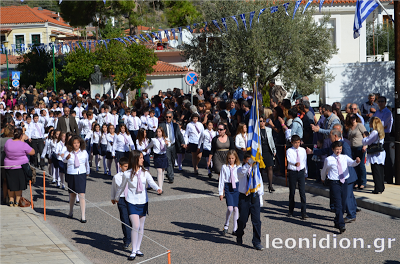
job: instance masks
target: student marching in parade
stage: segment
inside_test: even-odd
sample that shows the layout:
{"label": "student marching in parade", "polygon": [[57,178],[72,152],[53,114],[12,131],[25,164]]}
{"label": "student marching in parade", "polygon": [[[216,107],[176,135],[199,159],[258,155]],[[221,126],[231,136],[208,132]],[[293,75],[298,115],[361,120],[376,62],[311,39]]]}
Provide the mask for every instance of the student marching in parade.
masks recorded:
{"label": "student marching in parade", "polygon": [[65,189],[65,165],[63,160],[65,152],[67,152],[67,149],[65,145],[66,139],[66,133],[64,132],[60,132],[57,142],[56,147],[55,153],[57,157],[58,166],[58,170],[57,187],[61,187],[59,188]]}
{"label": "student marching in parade", "polygon": [[99,150],[99,154],[102,158],[103,162],[104,174],[106,174],[108,173],[106,161],[107,146],[108,142],[107,137],[108,128],[106,124],[103,124],[101,127],[101,133],[99,145],[100,146]]}
{"label": "student marching in parade", "polygon": [[148,171],[150,168],[150,156],[151,150],[146,148],[149,144],[150,140],[147,138],[146,131],[144,128],[140,128],[138,134],[136,141],[136,149],[142,152],[143,153],[144,161],[144,166]]}
{"label": "student marching in parade", "polygon": [[239,217],[239,212],[238,208],[239,200],[239,185],[237,172],[240,166],[240,161],[237,154],[235,150],[229,150],[226,163],[222,167],[220,172],[219,183],[219,199],[222,201],[225,193],[226,202],[227,206],[226,219],[223,230],[223,235],[226,235],[228,233],[229,221],[233,211],[233,230],[232,234],[236,236],[237,225],[237,221]]}
{"label": "student marching in parade", "polygon": [[59,136],[61,132],[60,130],[55,130],[53,134],[52,141],[51,139],[50,144],[49,157],[51,158],[53,167],[52,173],[53,179],[52,183],[56,183],[58,178],[59,178],[59,166],[58,159],[56,154],[56,150]]}
{"label": "student marching in parade", "polygon": [[113,108],[112,110],[112,114],[107,116],[109,120],[109,124],[111,124],[116,128],[114,129],[118,132],[120,131],[119,128],[119,124],[118,122],[119,118],[118,113],[117,115],[118,110],[117,108]]}
{"label": "student marching in parade", "polygon": [[199,122],[198,123],[199,118],[198,114],[195,113],[191,115],[191,122],[187,125],[186,130],[186,134],[189,140],[188,151],[192,153],[192,164],[194,169],[194,173],[198,175],[198,164],[202,156],[202,153],[198,153],[198,145],[200,136],[204,129],[203,125]]}
{"label": "student marching in parade", "polygon": [[[208,120],[207,125],[207,129],[203,131],[200,135],[198,146],[198,153],[202,152],[202,156],[206,156],[206,164],[208,164],[209,155],[211,154],[211,147],[212,139],[216,136],[216,132],[213,129],[213,122]],[[210,167],[207,167],[208,171],[208,175],[210,179],[212,176],[212,170],[211,172],[212,165],[212,161]]]}
{"label": "student marching in parade", "polygon": [[95,157],[96,172],[100,171],[99,170],[99,156],[101,151],[100,148],[100,140],[101,136],[100,125],[96,123],[93,124],[93,130],[89,132],[91,133],[86,134],[86,139],[85,137],[86,142],[90,142],[92,152]]}
{"label": "student marching in parade", "polygon": [[147,119],[147,123],[148,127],[147,134],[148,138],[151,139],[155,137],[156,132],[158,125],[158,118],[155,117],[155,112],[153,109],[149,111],[149,116]]}
{"label": "student marching in parade", "polygon": [[146,108],[143,110],[143,114],[140,118],[141,122],[141,128],[143,128],[147,131],[149,129],[148,124],[148,120],[147,120],[149,116],[149,110],[150,109]]}
{"label": "student marching in parade", "polygon": [[51,143],[53,139],[54,130],[51,126],[51,129],[48,129],[48,133],[45,141],[45,145],[41,156],[42,159],[47,158],[48,162],[48,166],[49,174],[52,175],[53,173],[53,166],[51,158],[51,154],[52,152],[51,147]]}
{"label": "student marching in parade", "polygon": [[132,140],[135,144],[138,134],[139,130],[141,126],[141,121],[139,117],[137,117],[137,112],[136,108],[132,108],[131,113],[131,114],[127,119],[126,124],[129,132],[132,138]]}
{"label": "student marching in parade", "polygon": [[117,172],[118,170],[118,165],[116,160],[115,155],[112,150],[113,149],[114,139],[116,135],[115,131],[115,127],[113,125],[109,125],[108,128],[108,133],[106,137],[107,139],[107,148],[106,153],[107,165],[108,175],[111,176],[111,166],[113,161],[114,161],[116,169]]}
{"label": "student marching in parade", "polygon": [[119,129],[120,131],[114,137],[114,139],[112,149],[112,156],[115,157],[115,161],[118,163],[120,158],[124,156],[129,158],[129,151],[130,151],[129,147],[133,150],[135,149],[135,145],[133,143],[126,126],[125,124],[122,124]]}

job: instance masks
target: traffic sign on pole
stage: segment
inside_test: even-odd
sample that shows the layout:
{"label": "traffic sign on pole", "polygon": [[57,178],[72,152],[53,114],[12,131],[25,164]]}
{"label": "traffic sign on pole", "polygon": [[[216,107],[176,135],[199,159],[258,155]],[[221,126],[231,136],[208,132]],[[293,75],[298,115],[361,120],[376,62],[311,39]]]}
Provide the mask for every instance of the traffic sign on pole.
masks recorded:
{"label": "traffic sign on pole", "polygon": [[193,86],[197,84],[198,82],[198,74],[194,72],[188,72],[185,77],[185,81],[189,86]]}
{"label": "traffic sign on pole", "polygon": [[12,71],[12,79],[15,80],[20,80],[20,73],[22,72],[18,71]]}
{"label": "traffic sign on pole", "polygon": [[19,80],[13,80],[12,83],[13,88],[14,87],[18,87],[19,85]]}

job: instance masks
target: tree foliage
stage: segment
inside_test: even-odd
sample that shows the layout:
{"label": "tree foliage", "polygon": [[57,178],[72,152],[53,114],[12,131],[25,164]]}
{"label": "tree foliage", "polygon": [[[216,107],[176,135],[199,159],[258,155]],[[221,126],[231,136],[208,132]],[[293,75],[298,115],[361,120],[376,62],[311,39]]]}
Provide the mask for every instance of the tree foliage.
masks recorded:
{"label": "tree foliage", "polygon": [[200,22],[196,20],[201,18],[201,14],[196,8],[190,1],[164,1],[165,7],[164,11],[167,17],[169,25],[172,27],[180,26],[184,26],[196,22]]}
{"label": "tree foliage", "polygon": [[384,52],[389,52],[389,60],[395,60],[395,36],[394,25],[391,24],[375,25],[371,22],[372,23],[367,23],[367,55],[383,55]]}
{"label": "tree foliage", "polygon": [[[228,31],[226,31],[220,20],[217,20],[221,28],[221,32],[209,22],[209,31],[194,35],[191,43],[183,46],[185,58],[192,61],[201,72],[201,82],[203,87],[218,83],[222,83],[228,91],[234,85],[239,85],[243,83],[250,85],[255,82],[257,71],[259,71],[262,85],[268,80],[278,76],[282,81],[286,89],[297,88],[301,94],[307,95],[319,90],[323,85],[325,81],[330,80],[331,75],[325,71],[324,66],[336,51],[331,43],[329,31],[326,27],[329,18],[325,16],[318,24],[313,20],[311,7],[303,16],[299,10],[294,18],[285,14],[283,7],[279,6],[279,11],[272,14],[268,11],[273,4],[264,2],[226,1],[208,1],[202,3],[201,8],[206,21],[225,17],[227,21]],[[249,23],[249,11],[256,11],[251,30]],[[246,13],[247,26],[246,30],[238,14]],[[268,8],[260,17],[261,22],[257,23],[258,11],[263,8]],[[239,31],[234,20],[229,16],[236,15],[239,25]],[[293,14],[294,3],[288,10],[288,14]]]}

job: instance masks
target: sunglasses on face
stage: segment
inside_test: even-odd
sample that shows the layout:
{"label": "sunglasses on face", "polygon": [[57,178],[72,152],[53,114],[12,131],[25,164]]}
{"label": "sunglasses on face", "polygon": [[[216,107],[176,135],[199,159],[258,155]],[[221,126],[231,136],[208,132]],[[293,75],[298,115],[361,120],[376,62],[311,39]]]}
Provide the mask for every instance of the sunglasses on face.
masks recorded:
{"label": "sunglasses on face", "polygon": [[167,120],[168,119],[172,118],[172,116],[166,116]]}
{"label": "sunglasses on face", "polygon": [[226,129],[224,129],[218,128],[218,131],[222,131]]}
{"label": "sunglasses on face", "polygon": [[264,120],[260,120],[260,123],[265,122]]}

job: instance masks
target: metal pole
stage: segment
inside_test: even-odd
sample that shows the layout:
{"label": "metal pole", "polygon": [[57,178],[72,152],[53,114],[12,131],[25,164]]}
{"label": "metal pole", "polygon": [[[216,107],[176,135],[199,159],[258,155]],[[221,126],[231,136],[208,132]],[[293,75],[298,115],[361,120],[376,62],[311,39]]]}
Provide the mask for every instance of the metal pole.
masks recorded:
{"label": "metal pole", "polygon": [[7,70],[7,84],[8,84],[7,88],[10,89],[9,80],[10,79],[9,76],[9,70],[8,55],[8,50],[6,47],[6,56]]}
{"label": "metal pole", "polygon": [[[395,113],[395,138],[396,142],[400,142],[400,100],[399,96],[400,92],[400,26],[399,22],[400,18],[400,1],[394,1],[394,18],[395,24],[394,22],[395,32],[395,109],[394,115]],[[400,186],[400,144],[395,142],[395,184]]]}
{"label": "metal pole", "polygon": [[55,43],[54,41],[52,46],[53,58],[53,69],[54,85],[54,92],[56,92],[56,75],[55,60],[55,53],[54,49]]}

